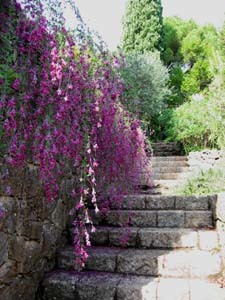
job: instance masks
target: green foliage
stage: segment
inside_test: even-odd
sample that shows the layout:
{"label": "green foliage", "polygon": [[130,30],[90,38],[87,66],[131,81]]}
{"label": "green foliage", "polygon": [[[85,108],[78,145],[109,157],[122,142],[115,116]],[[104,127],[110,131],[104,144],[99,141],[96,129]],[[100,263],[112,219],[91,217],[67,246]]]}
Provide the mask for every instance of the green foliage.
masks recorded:
{"label": "green foliage", "polygon": [[170,130],[167,132],[170,139],[174,139],[183,143],[186,152],[202,149],[207,147],[210,148],[214,148],[225,149],[225,88],[217,85],[216,83],[221,81],[217,81],[210,85],[210,90],[206,97],[197,95],[189,102],[185,103],[175,110],[171,117],[169,124]]}
{"label": "green foliage", "polygon": [[153,122],[154,117],[161,112],[165,105],[165,98],[169,91],[166,85],[168,78],[168,73],[166,67],[161,63],[158,53],[139,54],[135,53],[131,53],[126,56],[125,61],[125,66],[122,67],[120,71],[125,87],[125,93],[124,93],[126,101],[124,104],[128,107],[129,111],[134,112],[139,111],[141,120],[142,120],[148,125]]}
{"label": "green foliage", "polygon": [[161,112],[158,122],[161,122],[161,128],[165,127],[165,131],[166,140],[176,140],[182,142],[186,151],[198,150],[207,147],[225,148],[225,62],[225,23],[219,35],[214,25],[200,26],[193,21],[185,21],[177,17],[171,17],[164,20],[165,49],[162,56],[165,64],[169,67],[170,71],[169,85],[171,93],[167,100],[169,111]]}
{"label": "green foliage", "polygon": [[212,80],[213,76],[213,75],[210,69],[210,64],[208,60],[199,60],[195,62],[195,63],[188,73],[184,77],[184,79],[181,86],[181,91],[186,98],[188,98],[193,95],[201,92],[208,87]]}
{"label": "green foliage", "polygon": [[211,25],[207,25],[209,26],[199,27],[193,30],[183,39],[182,43],[181,52],[183,56],[184,60],[184,62],[189,62],[192,66],[195,62],[200,61],[206,59],[211,55],[212,49],[216,46],[218,37],[217,34],[215,27]]}
{"label": "green foliage", "polygon": [[133,51],[144,53],[145,52],[150,52],[156,49],[161,51],[162,43],[162,9],[161,0],[129,0],[127,4],[125,17],[123,23],[123,44],[122,42],[123,50],[127,53]]}
{"label": "green foliage", "polygon": [[220,36],[219,34],[220,40],[220,46],[222,51],[221,51],[224,55],[225,58],[225,20],[222,27],[222,28],[220,32]]}
{"label": "green foliage", "polygon": [[169,18],[165,18],[163,26],[164,42],[164,51],[162,56],[163,60],[166,65],[170,65],[172,63],[182,63],[183,59],[183,55],[181,52],[182,43],[184,38],[197,27],[197,25],[194,21],[190,20],[189,21],[185,21],[178,17],[167,17]]}
{"label": "green foliage", "polygon": [[153,131],[151,134],[151,140],[157,141],[160,140],[160,141],[165,140],[172,141],[174,140],[169,138],[171,135],[170,129],[171,117],[172,119],[174,109],[170,108],[165,108],[154,118],[151,124],[153,124]]}
{"label": "green foliage", "polygon": [[191,96],[198,93],[204,93],[208,91],[209,84],[211,83],[213,76],[213,72],[211,62],[211,58],[215,50],[218,46],[218,35],[214,25],[201,26],[197,25],[193,20],[185,21],[177,17],[165,18],[164,25],[165,49],[162,56],[166,65],[170,66],[170,86],[172,90],[172,94],[168,100],[168,104],[175,107],[190,99]]}
{"label": "green foliage", "polygon": [[225,149],[225,81],[224,81],[222,86],[218,86],[216,85],[211,87],[210,91],[208,96],[210,104],[210,108],[208,111],[208,118],[210,129],[211,140],[213,140],[216,142],[216,146],[220,149]]}
{"label": "green foliage", "polygon": [[201,173],[187,182],[178,192],[179,194],[190,195],[207,195],[214,194],[220,192],[225,191],[225,173],[223,168],[212,169],[212,168],[206,171],[201,171]]}
{"label": "green foliage", "polygon": [[181,87],[183,83],[184,78],[184,74],[180,66],[177,63],[170,71],[169,82],[169,86],[171,90],[171,93],[167,100],[167,103],[169,107],[175,107],[182,104],[184,101],[184,96],[181,90]]}
{"label": "green foliage", "polygon": [[175,110],[170,121],[170,127],[171,125],[170,134],[171,138],[176,140],[182,142],[187,153],[192,150],[197,150],[212,146],[212,142],[210,139],[210,128],[208,120],[208,101],[205,99],[201,99],[200,101],[194,100],[185,103]]}
{"label": "green foliage", "polygon": [[5,83],[1,85],[0,86],[0,93],[7,93],[7,94],[11,92],[12,90],[11,86],[15,79],[19,77],[19,76],[13,69],[9,67],[9,65],[4,64],[0,64],[0,80],[1,80]]}

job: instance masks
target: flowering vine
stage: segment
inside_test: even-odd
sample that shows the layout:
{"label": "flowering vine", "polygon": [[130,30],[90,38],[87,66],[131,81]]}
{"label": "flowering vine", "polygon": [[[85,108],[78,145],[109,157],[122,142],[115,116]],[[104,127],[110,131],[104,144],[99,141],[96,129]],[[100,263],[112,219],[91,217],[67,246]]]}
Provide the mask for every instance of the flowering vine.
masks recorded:
{"label": "flowering vine", "polygon": [[[91,202],[96,212],[108,209],[111,201],[122,202],[122,197],[138,185],[140,171],[147,160],[144,149],[145,145],[144,135],[140,129],[139,121],[131,117],[121,104],[120,100],[123,94],[123,86],[117,74],[117,69],[120,63],[118,58],[112,56],[106,51],[99,51],[90,43],[79,44],[71,33],[63,27],[49,27],[47,19],[43,16],[43,7],[28,0],[23,2],[23,7],[16,1],[11,1],[0,17],[0,36],[6,34],[13,42],[8,45],[7,55],[0,51],[3,63],[0,67],[0,94],[1,98],[0,107],[1,113],[0,124],[2,133],[1,138],[7,152],[7,162],[16,167],[23,167],[27,161],[34,161],[39,167],[40,178],[44,188],[46,199],[50,202],[56,200],[60,191],[61,181],[68,169],[79,177],[79,184],[75,187],[70,196],[74,198],[74,208],[70,213],[75,215],[74,226],[74,248],[77,255],[77,263],[82,266],[88,256],[84,247],[90,245],[86,224],[90,224],[94,230],[88,208],[88,202]],[[7,48],[6,40],[3,48]]]}

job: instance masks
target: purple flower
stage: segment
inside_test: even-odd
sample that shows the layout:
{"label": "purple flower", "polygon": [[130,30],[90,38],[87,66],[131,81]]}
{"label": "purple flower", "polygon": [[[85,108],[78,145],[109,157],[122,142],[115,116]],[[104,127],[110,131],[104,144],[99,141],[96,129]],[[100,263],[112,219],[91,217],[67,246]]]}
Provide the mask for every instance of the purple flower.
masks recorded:
{"label": "purple flower", "polygon": [[5,209],[4,208],[0,206],[0,218],[3,218],[6,214]]}
{"label": "purple flower", "polygon": [[[68,184],[74,202],[74,208],[71,213],[77,216],[74,222],[74,249],[77,255],[79,264],[83,265],[87,258],[86,247],[90,245],[89,237],[85,225],[85,219],[91,222],[86,205],[87,201],[91,199],[96,211],[105,212],[110,206],[110,200],[120,205],[123,198],[117,195],[126,195],[138,183],[140,171],[147,161],[145,154],[145,138],[140,128],[140,123],[127,112],[120,102],[124,89],[116,70],[121,65],[120,58],[112,57],[106,52],[90,54],[91,44],[78,45],[71,35],[63,28],[51,29],[50,33],[46,20],[42,14],[42,7],[37,8],[32,0],[26,0],[25,9],[29,10],[28,14],[20,13],[16,29],[15,53],[18,53],[18,60],[11,67],[20,78],[15,79],[12,85],[13,91],[20,91],[12,97],[12,90],[6,95],[1,95],[4,100],[1,105],[4,109],[3,129],[8,141],[8,161],[13,167],[24,166],[27,156],[33,158],[39,168],[40,179],[43,184],[47,201],[55,201],[59,196],[62,178],[80,178],[74,185]],[[8,22],[9,28],[4,25],[4,30],[9,30],[12,22],[9,18]],[[6,193],[11,196],[11,188],[7,185]],[[59,42],[57,37],[63,34],[63,39]],[[101,197],[102,194],[108,194],[112,197]],[[23,89],[21,89],[21,78],[23,78]],[[31,20],[24,15],[32,16]],[[0,85],[3,84],[0,77]]]}
{"label": "purple flower", "polygon": [[15,79],[12,85],[12,88],[17,91],[18,91],[21,83],[21,81],[18,77],[17,79]]}
{"label": "purple flower", "polygon": [[6,193],[7,195],[11,195],[12,191],[11,192],[11,187],[10,186],[6,186]]}

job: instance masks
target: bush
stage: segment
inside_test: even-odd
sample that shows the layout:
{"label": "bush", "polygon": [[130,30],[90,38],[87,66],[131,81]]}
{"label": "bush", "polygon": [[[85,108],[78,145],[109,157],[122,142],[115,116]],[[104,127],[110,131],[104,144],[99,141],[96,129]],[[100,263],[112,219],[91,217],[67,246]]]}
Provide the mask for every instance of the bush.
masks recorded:
{"label": "bush", "polygon": [[190,102],[185,103],[175,110],[174,110],[168,125],[169,129],[167,132],[170,140],[176,140],[182,142],[186,151],[186,152],[208,148],[212,148],[225,149],[225,130],[224,132],[225,124],[225,92],[222,88],[217,90],[213,89],[208,95],[204,97],[199,95],[195,95]]}
{"label": "bush", "polygon": [[218,148],[221,149],[225,149],[225,89],[220,89],[222,90],[216,90],[218,91],[211,94],[210,95],[210,100],[211,106],[209,110],[208,119],[210,129],[210,133],[211,139],[215,141]]}
{"label": "bush", "polygon": [[182,92],[181,93],[181,88],[184,78],[184,74],[180,66],[177,64],[178,65],[174,65],[170,71],[169,84],[169,86],[171,90],[171,94],[168,96],[167,101],[169,107],[176,107],[184,102],[184,96]]}
{"label": "bush", "polygon": [[187,182],[187,184],[181,188],[178,192],[179,194],[190,195],[205,195],[214,194],[220,192],[225,191],[225,173],[223,169],[222,168],[214,169],[210,168],[212,169],[210,169],[206,171],[201,171],[201,173]]}
{"label": "bush", "polygon": [[121,76],[123,80],[125,88],[125,92],[124,94],[126,101],[124,102],[129,111],[134,112],[139,111],[141,120],[146,124],[147,128],[152,125],[153,119],[156,115],[160,113],[165,106],[165,102],[166,96],[170,93],[167,86],[168,76],[168,72],[166,68],[160,60],[158,53],[141,54],[133,53],[126,56],[125,59],[125,64],[120,70]]}
{"label": "bush", "polygon": [[187,99],[188,98],[193,95],[199,93],[209,86],[212,80],[213,76],[210,70],[210,66],[209,61],[205,60],[200,61],[199,59],[194,65],[191,69],[184,77],[184,79],[181,86],[181,90]]}
{"label": "bush", "polygon": [[170,139],[174,139],[183,143],[186,152],[193,150],[199,150],[208,147],[212,147],[212,142],[210,139],[210,126],[208,121],[208,102],[206,99],[202,99],[199,101],[192,99],[192,101],[185,103],[175,110],[172,115],[170,122]]}

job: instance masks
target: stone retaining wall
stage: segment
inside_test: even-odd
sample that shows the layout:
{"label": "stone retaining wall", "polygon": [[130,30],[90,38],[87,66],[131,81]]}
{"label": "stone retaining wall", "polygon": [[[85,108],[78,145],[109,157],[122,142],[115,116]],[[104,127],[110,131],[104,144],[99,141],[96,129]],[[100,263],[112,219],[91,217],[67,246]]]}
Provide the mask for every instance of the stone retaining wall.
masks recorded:
{"label": "stone retaining wall", "polygon": [[[40,281],[43,278],[44,272],[51,270],[54,266],[55,253],[58,246],[63,246],[66,240],[62,234],[66,226],[69,211],[73,205],[68,199],[75,180],[67,178],[63,183],[63,190],[58,201],[51,203],[47,203],[44,198],[42,188],[38,178],[37,170],[32,166],[27,167],[24,171],[10,170],[5,165],[0,164],[0,206],[5,211],[5,216],[0,217],[0,300],[31,300],[35,299],[35,295]],[[8,176],[5,175],[9,172]]]}
{"label": "stone retaining wall", "polygon": [[196,174],[197,173],[202,170],[203,171],[205,171],[211,168],[220,167],[223,165],[225,166],[225,151],[219,150],[204,150],[202,151],[189,153],[188,158],[188,162],[190,167],[190,171]]}
{"label": "stone retaining wall", "polygon": [[[213,210],[215,223],[217,232],[219,237],[220,243],[220,249],[217,250],[221,252],[223,260],[223,264],[225,267],[225,192],[223,192],[218,194],[217,193],[216,200],[214,203]],[[224,281],[225,275],[225,270],[224,268],[222,276]]]}

